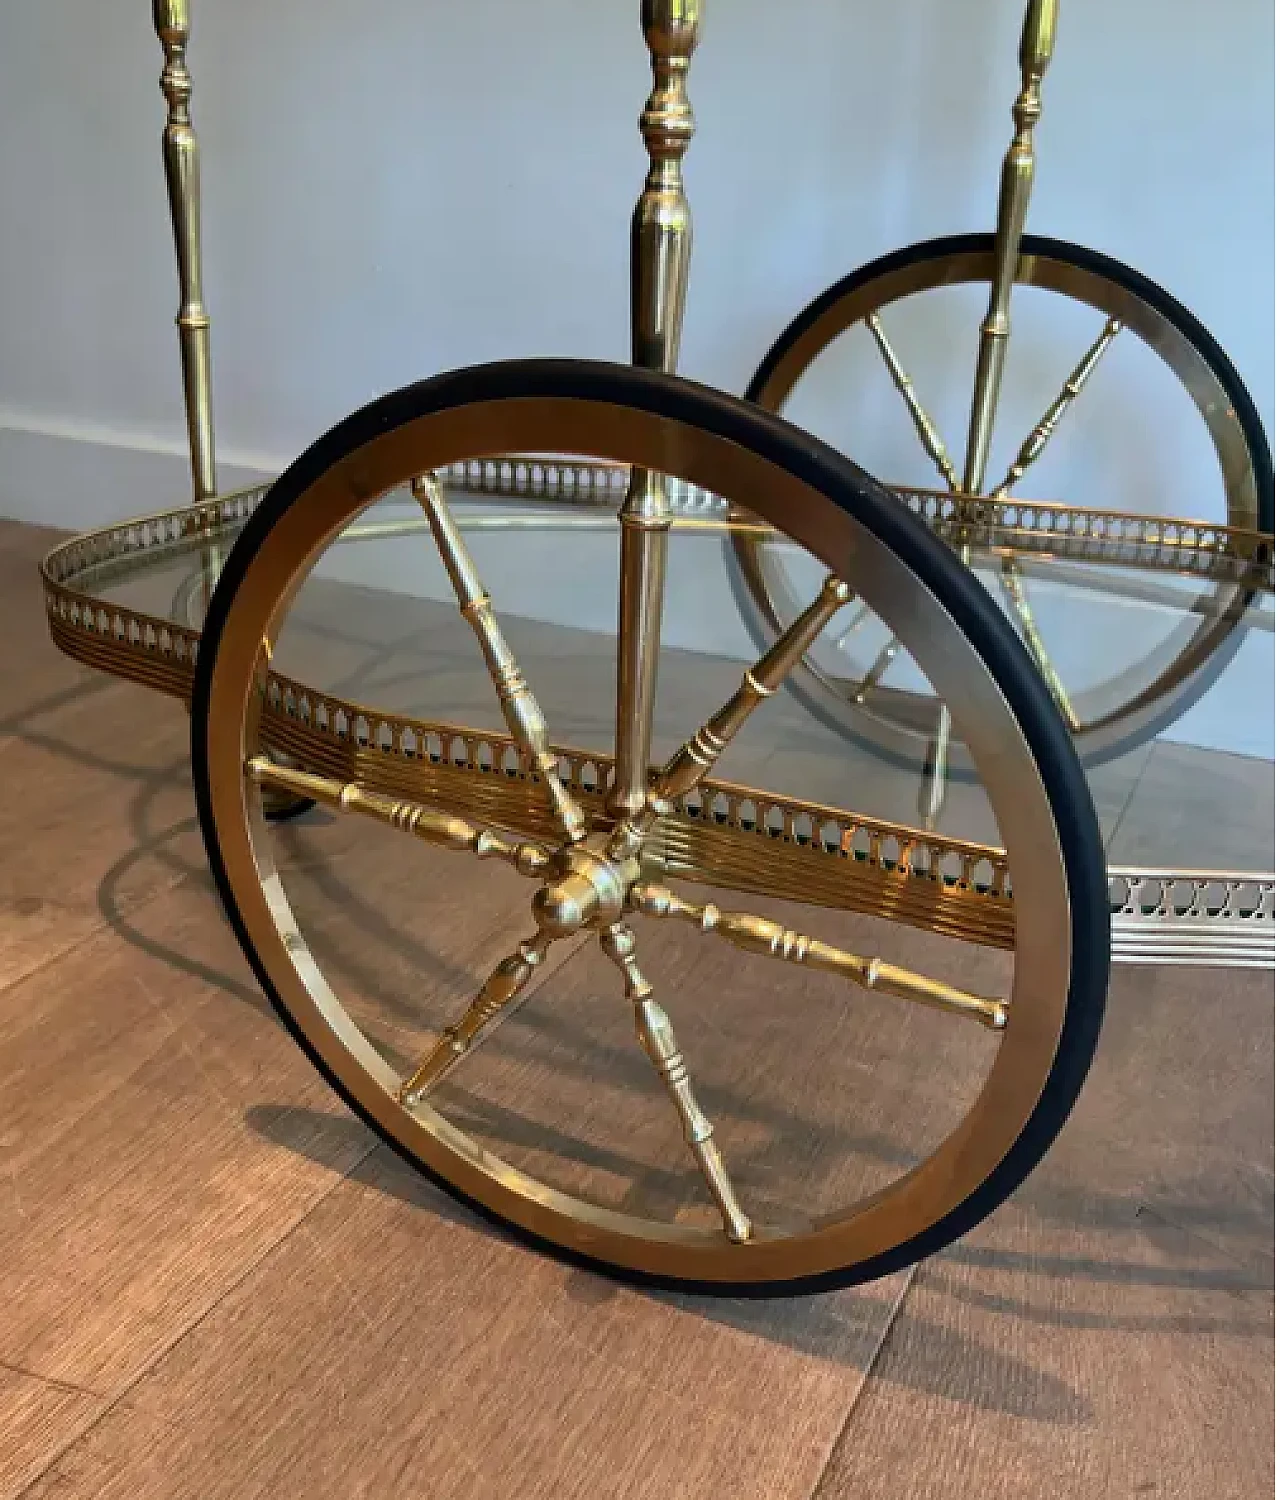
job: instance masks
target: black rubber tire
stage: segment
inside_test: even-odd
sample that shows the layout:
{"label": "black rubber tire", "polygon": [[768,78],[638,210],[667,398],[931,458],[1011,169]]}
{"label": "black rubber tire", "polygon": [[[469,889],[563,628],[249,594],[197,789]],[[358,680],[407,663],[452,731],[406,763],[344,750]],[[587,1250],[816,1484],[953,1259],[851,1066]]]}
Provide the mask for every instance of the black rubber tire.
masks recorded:
{"label": "black rubber tire", "polygon": [[[1239,420],[1256,478],[1258,506],[1258,530],[1274,536],[1274,463],[1263,423],[1242,378],[1219,343],[1191,311],[1154,281],[1121,261],[1083,246],[1046,236],[1024,235],[1020,244],[1024,253],[1063,261],[1118,284],[1149,305],[1193,345],[1225,389]],[[747,386],[744,399],[755,403],[791,347],[835,305],[874,280],[930,259],[994,251],[994,234],[985,232],[946,236],[909,245],[860,266],[822,292],[794,318],[774,342]],[[1185,692],[1173,697],[1164,712],[1144,725],[1141,731],[1117,740],[1105,750],[1083,755],[1084,764],[1090,767],[1107,762],[1147,742],[1177,720],[1204,694],[1231,660],[1244,635],[1237,630],[1233,643],[1227,642],[1213,673],[1197,673]],[[825,708],[819,686],[792,675],[788,687],[823,724],[887,762],[906,767],[913,762],[871,738],[858,734]],[[757,610],[729,543],[727,560],[732,585],[749,632],[761,640]]]}
{"label": "black rubber tire", "polygon": [[[1009,624],[984,589],[932,533],[871,478],[840,454],[786,421],[715,390],[673,377],[617,365],[565,360],[526,360],[478,366],[447,373],[391,393],[349,416],[305,452],[275,483],[247,524],[224,567],[202,634],[192,697],[192,768],[201,828],[215,885],[246,956],[283,1023],[349,1108],[417,1170],[486,1219],[554,1256],[632,1283],[721,1296],[770,1297],[818,1292],[879,1278],[938,1251],[979,1223],[1013,1192],[1045,1154],[1069,1114],[1087,1074],[1101,1026],[1109,972],[1110,925],[1105,860],[1093,804],[1077,757],[1049,694]],[[1071,969],[1064,1025],[1046,1085],[1022,1132],[998,1166],[967,1199],[923,1232],[883,1254],[843,1268],[786,1282],[727,1283],[686,1280],[640,1272],[580,1255],[511,1224],[423,1166],[370,1118],[316,1053],[272,986],[239,913],[220,850],[220,832],[212,816],[207,745],[210,691],[221,639],[247,568],[264,537],[320,475],[371,439],[431,413],[480,401],[529,398],[591,399],[670,416],[753,449],[822,492],[890,547],[919,575],[978,651],[1017,719],[1043,783],[1058,833],[1071,903]]]}

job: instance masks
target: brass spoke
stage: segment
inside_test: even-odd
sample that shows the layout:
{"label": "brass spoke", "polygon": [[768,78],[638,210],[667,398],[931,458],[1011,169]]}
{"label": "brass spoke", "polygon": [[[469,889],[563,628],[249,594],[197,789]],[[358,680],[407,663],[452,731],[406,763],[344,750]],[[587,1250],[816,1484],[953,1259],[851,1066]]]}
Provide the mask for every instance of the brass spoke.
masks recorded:
{"label": "brass spoke", "polygon": [[586,835],[586,819],[576,799],[566,789],[559,776],[557,758],[550,748],[546,721],[499,626],[490,600],[447,504],[442,487],[435,475],[423,475],[413,482],[412,490],[425,512],[456,595],[461,612],[477,636],[505,720],[517,744],[537,768],[544,781],[558,822],[569,840],[576,841]]}
{"label": "brass spoke", "polygon": [[[1071,404],[1078,398],[1106,351],[1124,327],[1118,318],[1109,319],[1065,382],[1056,397],[1022,443],[1006,475],[989,497],[993,500],[1003,500],[1042,454]],[[1080,722],[1064,686],[1050,659],[1036,622],[1024,584],[1021,568],[1015,558],[1007,557],[1001,563],[1000,580],[1026,645],[1072,731],[1079,731]]]}
{"label": "brass spoke", "polygon": [[878,314],[873,312],[864,320],[873,337],[892,380],[907,407],[923,447],[950,491],[958,491],[960,487],[958,475],[939,431],[917,397],[913,384],[888,339]]}
{"label": "brass spoke", "polygon": [[841,650],[858,629],[870,619],[873,613],[869,605],[861,602],[855,610],[851,619],[833,644],[836,651]]}
{"label": "brass spoke", "polygon": [[1107,350],[1123,328],[1121,321],[1113,316],[1106,324],[1062,386],[1058,394],[1023,442],[1014,461],[1002,481],[991,493],[990,499],[997,500],[1005,498],[1042,454],[1069,407],[1081,393]]}
{"label": "brass spoke", "polygon": [[654,780],[650,799],[658,812],[693,789],[707,775],[761,702],[774,695],[835,614],[850,601],[850,590],[843,581],[830,574],[814,600],[745,674],[737,692],[677,751]]}
{"label": "brass spoke", "polygon": [[880,682],[896,658],[900,649],[900,643],[892,636],[879,653],[869,669],[858,684],[854,694],[854,702],[863,703],[872,689]]}
{"label": "brass spoke", "polygon": [[1074,733],[1080,730],[1081,722],[1063,682],[1051,660],[1035,619],[1026,590],[1023,572],[1015,558],[1004,558],[1001,563],[1000,576],[1001,585],[1017,622],[1023,641],[1036,664],[1067,724]]}
{"label": "brass spoke", "polygon": [[739,949],[839,975],[867,989],[883,992],[972,1019],[993,1031],[1005,1028],[1008,1010],[1003,1002],[981,997],[875,958],[859,956],[788,929],[771,920],[743,912],[725,912],[711,903],[701,905],[686,902],[665,886],[640,883],[629,894],[629,906],[652,917],[682,919],[705,933],[716,933]]}
{"label": "brass spoke", "polygon": [[640,971],[635,958],[635,935],[626,922],[615,922],[599,936],[603,952],[623,973],[627,998],[632,1002],[638,1037],[678,1112],[685,1138],[721,1214],[727,1238],[736,1243],[745,1243],[751,1237],[752,1224],[740,1205],[716,1143],[712,1126],[693,1093],[687,1065],[666,1012],[653,998],[653,990]]}
{"label": "brass spoke", "polygon": [[402,1103],[412,1106],[422,1101],[432,1087],[442,1079],[487,1035],[517,1010],[525,998],[529,980],[544,958],[553,938],[541,932],[520,945],[516,952],[499,963],[462,1016],[443,1031],[439,1039],[400,1087],[399,1096]]}
{"label": "brass spoke", "polygon": [[923,828],[930,832],[935,830],[945,801],[950,743],[951,718],[949,709],[945,704],[940,707],[937,728],[926,753],[918,795],[917,808]]}
{"label": "brass spoke", "polygon": [[392,797],[349,782],[285,766],[262,754],[249,760],[247,770],[255,782],[340,810],[356,812],[404,831],[432,845],[506,861],[527,877],[540,877],[550,865],[550,855],[541,845],[528,841],[512,842],[460,815],[441,812],[414,801]]}

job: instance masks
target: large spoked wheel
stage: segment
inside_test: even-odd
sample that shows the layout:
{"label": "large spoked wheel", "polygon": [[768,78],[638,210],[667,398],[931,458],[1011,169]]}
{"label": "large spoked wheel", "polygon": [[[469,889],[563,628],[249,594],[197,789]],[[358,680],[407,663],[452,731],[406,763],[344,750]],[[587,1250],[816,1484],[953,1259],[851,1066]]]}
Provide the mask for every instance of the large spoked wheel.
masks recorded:
{"label": "large spoked wheel", "polygon": [[[546,1249],[632,1280],[738,1295],[775,1295],[829,1288],[879,1276],[937,1250],[978,1223],[1020,1183],[1049,1146],[1075,1101],[1095,1046],[1107,983],[1109,927],[1103,854],[1084,777],[1052,702],[997,607],[941,543],[861,470],[808,435],[746,403],[675,378],[585,361],[528,361],[479,367],[437,377],[379,400],[341,423],[285,472],[253,516],[227,562],[202,635],[193,703],[192,759],[203,836],[219,891],[248,960],[289,1029],[348,1105],[413,1165],[462,1200]],[[819,585],[801,615],[778,634],[726,704],[650,775],[649,803],[622,816],[609,805],[610,761],[556,747],[511,651],[437,474],[470,458],[527,453],[589,456],[705,487],[779,526],[817,562]],[[744,989],[681,993],[684,969],[655,991],[664,945],[714,945],[767,981],[771,1058],[804,1053],[797,999],[800,982],[838,985],[841,1005],[881,1008],[991,1045],[980,1082],[943,1137],[918,1156],[885,1155],[890,1171],[876,1190],[799,1214],[753,1199],[747,1152],[722,1125],[731,1087],[703,1093],[707,1015],[729,1036],[741,1013]],[[484,857],[528,877],[533,931],[421,1054],[399,1067],[370,1039],[298,918],[262,812],[261,787],[278,785],[438,846],[409,853],[457,861]],[[987,788],[1004,848],[949,843],[863,814],[814,807],[714,779],[714,762],[852,593],[872,605],[932,679]],[[532,1156],[478,1138],[441,1089],[493,1055],[490,1034],[532,994],[529,1014],[550,1006],[547,953],[573,941],[608,960],[610,1016],[630,1002],[647,1096],[667,1094],[697,1210],[667,1218],[574,1190]],[[464,617],[477,635],[510,732],[469,750],[477,735],[345,705],[277,676],[264,654],[324,548],[379,497],[409,483],[423,508]],[[992,995],[809,937],[753,912],[726,909],[732,892],[803,903],[814,921],[860,911],[879,931],[900,923],[1003,952],[1004,991]],[[875,1064],[823,1047],[840,1109],[853,1121]],[[808,1073],[779,1118],[801,1112],[818,1083]],[[258,745],[287,749],[304,771],[277,767]],[[720,887],[727,906],[707,903],[685,883]],[[426,880],[415,902],[428,912],[441,887]],[[764,1075],[735,1080],[745,1092],[768,1085]],[[587,1043],[571,1053],[586,1068],[594,1054]]]}
{"label": "large spoked wheel", "polygon": [[[1274,530],[1274,475],[1264,429],[1242,381],[1223,350],[1191,313],[1152,281],[1111,258],[1063,241],[1024,235],[1011,308],[1011,334],[993,457],[1004,460],[981,481],[980,493],[996,498],[1032,496],[1013,521],[1024,551],[997,557],[977,544],[970,559],[1009,615],[1042,671],[1086,765],[1101,762],[1147,740],[1187,710],[1219,677],[1243,639],[1240,617],[1254,596],[1247,581],[1155,577],[1166,590],[1158,608],[1122,604],[1127,580],[1153,575],[1037,555],[1035,525],[1088,533],[1087,509],[1116,513],[1093,534],[1143,538],[1137,516],[1184,517],[1270,535]],[[846,446],[935,518],[960,514],[946,496],[962,494],[976,332],[993,275],[993,235],[971,234],[918,243],[870,263],[832,286],[801,312],[774,344],[750,384],[746,397]],[[920,764],[937,732],[939,706],[925,684],[904,670],[891,633],[857,621],[821,641],[806,659],[802,690],[820,716],[891,756]],[[750,624],[768,631],[794,614],[799,596],[784,546],[744,532],[732,539]],[[948,537],[967,557],[962,524]]]}

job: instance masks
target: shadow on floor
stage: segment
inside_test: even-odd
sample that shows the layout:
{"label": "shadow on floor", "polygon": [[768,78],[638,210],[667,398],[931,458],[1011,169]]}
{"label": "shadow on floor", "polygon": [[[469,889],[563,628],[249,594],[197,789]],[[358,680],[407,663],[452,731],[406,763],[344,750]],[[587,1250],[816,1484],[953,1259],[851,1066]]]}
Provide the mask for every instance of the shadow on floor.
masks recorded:
{"label": "shadow on floor", "polygon": [[[1218,1257],[1218,1264],[1155,1264],[1130,1258],[1014,1252],[961,1242],[927,1263],[932,1290],[1012,1319],[1041,1326],[1188,1333],[1267,1334],[1271,1321],[1244,1303],[1240,1294],[1269,1289],[1270,1282]],[[909,1305],[893,1324],[895,1340],[911,1339],[927,1356],[909,1361],[912,1388],[1036,1420],[1064,1424],[1084,1423],[1092,1415],[1087,1402],[1068,1385],[1003,1349],[991,1348],[970,1335],[926,1317]],[[786,1300],[725,1299],[667,1291],[642,1290],[642,1296],[822,1359],[859,1364],[890,1312],[882,1299],[842,1291]],[[248,1126],[275,1144],[328,1162],[334,1151],[373,1137],[359,1121],[262,1104],[247,1112]],[[507,1232],[461,1204],[394,1157],[385,1146],[372,1151],[350,1175],[353,1181],[486,1234],[503,1235]],[[1175,1308],[1153,1313],[1093,1312],[1063,1293],[1063,1281],[1224,1294],[1231,1299],[1220,1314],[1189,1316]],[[1090,1224],[1108,1223],[1132,1236],[1135,1223],[1154,1234],[1167,1227],[1131,1200],[1099,1198],[1080,1210]],[[579,1302],[602,1305],[623,1292],[602,1274],[577,1268],[566,1271],[565,1294]],[[983,1273],[980,1280],[1011,1272],[1043,1278],[1044,1295],[1004,1296],[974,1289],[965,1268]],[[904,1361],[895,1361],[889,1379],[905,1380]],[[1034,1203],[1034,1193],[1024,1190],[1019,1201]]]}

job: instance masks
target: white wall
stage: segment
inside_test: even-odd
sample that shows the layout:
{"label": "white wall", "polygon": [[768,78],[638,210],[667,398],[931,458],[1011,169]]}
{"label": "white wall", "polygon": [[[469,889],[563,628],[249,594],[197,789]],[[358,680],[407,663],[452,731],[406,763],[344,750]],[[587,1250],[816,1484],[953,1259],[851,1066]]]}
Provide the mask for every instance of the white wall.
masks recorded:
{"label": "white wall", "polygon": [[[634,121],[648,84],[634,0],[538,3],[317,0],[194,0],[195,119],[204,150],[207,297],[213,316],[218,431],[225,483],[277,468],[354,405],[423,373],[489,358],[535,354],[627,356],[627,223],[644,165]],[[997,164],[1008,138],[1022,0],[915,0],[897,7],[850,0],[742,1],[711,6],[690,82],[699,131],[686,166],[697,236],[682,369],[714,384],[739,390],[776,333],[813,294],[853,265],[909,240],[991,224]],[[5,206],[0,304],[0,512],[75,526],[177,502],[183,493],[181,412],[172,321],[176,294],[158,152],[158,54],[146,2],[0,0],[0,200]],[[1263,0],[1214,7],[1182,0],[1066,0],[1048,83],[1030,228],[1084,242],[1136,264],[1191,306],[1232,354],[1271,428],[1274,397],[1273,9]],[[1193,738],[1269,753],[1272,636],[1255,640],[1199,715]]]}

